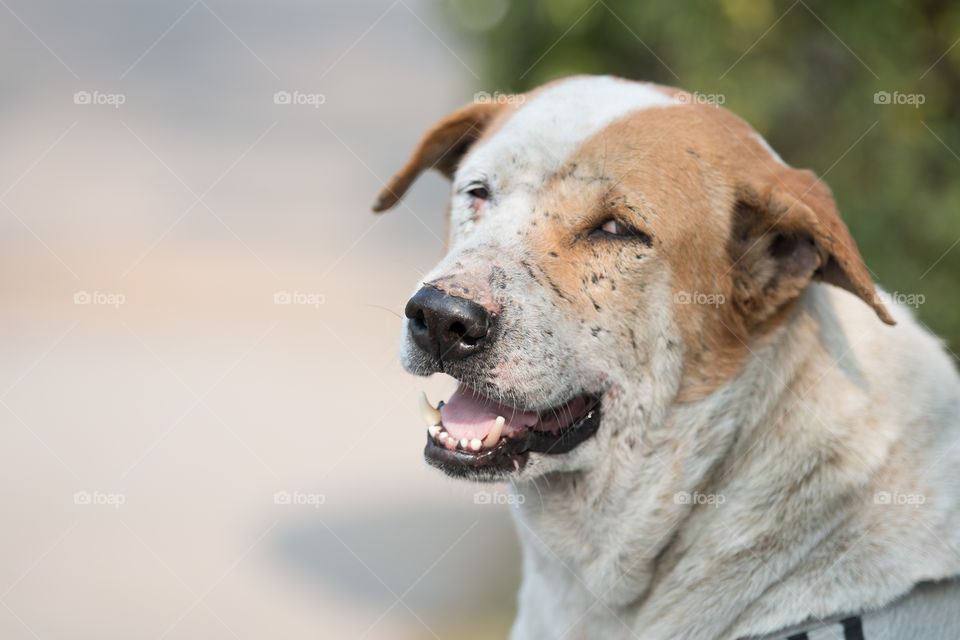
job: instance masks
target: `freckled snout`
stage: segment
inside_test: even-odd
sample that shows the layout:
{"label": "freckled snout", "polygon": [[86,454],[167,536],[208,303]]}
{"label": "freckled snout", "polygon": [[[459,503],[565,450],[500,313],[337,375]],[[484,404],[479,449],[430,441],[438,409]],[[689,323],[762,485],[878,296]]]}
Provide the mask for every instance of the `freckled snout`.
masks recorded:
{"label": "freckled snout", "polygon": [[443,361],[460,361],[481,350],[488,336],[492,316],[484,307],[470,300],[449,294],[431,286],[424,286],[409,300],[405,308],[405,315],[409,319],[408,328],[411,338],[421,349]]}

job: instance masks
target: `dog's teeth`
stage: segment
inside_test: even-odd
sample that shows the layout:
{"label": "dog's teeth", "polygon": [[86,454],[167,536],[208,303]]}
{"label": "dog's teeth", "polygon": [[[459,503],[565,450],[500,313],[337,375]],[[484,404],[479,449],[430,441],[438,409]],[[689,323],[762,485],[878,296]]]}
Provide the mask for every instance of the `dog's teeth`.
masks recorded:
{"label": "dog's teeth", "polygon": [[428,428],[428,432],[432,438],[436,439],[441,432],[443,428],[439,425],[433,425]]}
{"label": "dog's teeth", "polygon": [[441,416],[440,411],[432,406],[426,397],[425,392],[421,392],[419,399],[419,405],[421,414],[426,426],[430,427],[441,424]]}
{"label": "dog's teeth", "polygon": [[505,422],[505,418],[502,416],[498,416],[493,427],[486,437],[483,439],[482,444],[488,448],[495,446],[500,439]]}
{"label": "dog's teeth", "polygon": [[480,450],[483,445],[482,441],[479,439],[472,439],[469,443],[470,449],[475,452]]}
{"label": "dog's teeth", "polygon": [[469,444],[469,440],[465,438],[464,438],[459,441],[460,446],[463,450],[467,448]]}

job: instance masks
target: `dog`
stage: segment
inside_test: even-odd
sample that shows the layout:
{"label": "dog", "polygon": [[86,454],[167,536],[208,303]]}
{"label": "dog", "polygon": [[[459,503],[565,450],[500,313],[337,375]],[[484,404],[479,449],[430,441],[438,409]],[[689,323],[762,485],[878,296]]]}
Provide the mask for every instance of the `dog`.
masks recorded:
{"label": "dog", "polygon": [[380,194],[373,210],[391,209],[423,171],[434,168],[452,180],[446,256],[423,279],[406,305],[400,354],[403,367],[414,375],[449,374],[460,385],[439,407],[420,399],[427,430],[426,461],[452,477],[507,483],[522,499],[513,511],[523,550],[523,579],[511,638],[732,639],[770,637],[960,638],[960,504],[960,379],[942,344],[903,306],[875,286],[827,186],[811,172],[789,167],[752,128],[729,111],[674,88],[607,77],[574,76],[506,100],[479,102],[450,113],[431,128]]}

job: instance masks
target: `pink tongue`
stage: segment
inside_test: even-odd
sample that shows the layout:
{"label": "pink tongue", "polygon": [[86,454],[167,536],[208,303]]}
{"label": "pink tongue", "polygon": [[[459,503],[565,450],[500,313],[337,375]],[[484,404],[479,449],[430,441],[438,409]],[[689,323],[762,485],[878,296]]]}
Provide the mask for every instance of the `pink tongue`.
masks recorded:
{"label": "pink tongue", "polygon": [[457,439],[483,439],[491,430],[498,416],[503,416],[505,421],[502,437],[536,424],[538,420],[538,413],[519,411],[480,396],[472,389],[461,384],[456,391],[440,409],[443,426],[451,436]]}

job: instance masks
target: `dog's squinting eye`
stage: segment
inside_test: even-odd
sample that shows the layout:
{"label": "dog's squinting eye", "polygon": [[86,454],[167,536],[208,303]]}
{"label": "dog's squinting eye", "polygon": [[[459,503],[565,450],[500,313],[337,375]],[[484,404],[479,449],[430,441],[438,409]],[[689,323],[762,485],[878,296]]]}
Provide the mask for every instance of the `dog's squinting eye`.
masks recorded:
{"label": "dog's squinting eye", "polygon": [[473,187],[466,192],[469,195],[473,198],[480,200],[485,200],[489,199],[489,190],[483,186],[479,185]]}
{"label": "dog's squinting eye", "polygon": [[607,233],[614,235],[619,235],[619,225],[615,220],[611,219],[605,222],[600,226],[600,230]]}
{"label": "dog's squinting eye", "polygon": [[596,238],[609,237],[638,240],[643,243],[649,245],[652,243],[649,235],[634,228],[628,226],[612,218],[605,221],[590,233],[590,238]]}

